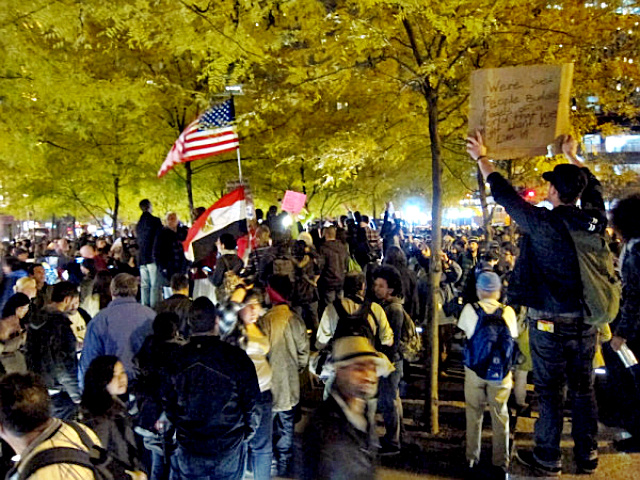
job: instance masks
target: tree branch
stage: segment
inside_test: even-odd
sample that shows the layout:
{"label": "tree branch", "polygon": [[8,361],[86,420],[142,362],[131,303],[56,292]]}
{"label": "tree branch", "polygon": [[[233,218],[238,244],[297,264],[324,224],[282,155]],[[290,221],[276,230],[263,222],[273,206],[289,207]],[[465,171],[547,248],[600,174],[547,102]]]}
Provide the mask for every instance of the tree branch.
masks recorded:
{"label": "tree branch", "polygon": [[411,47],[411,49],[418,66],[422,66],[423,60],[418,49],[418,48],[412,26],[406,16],[402,21],[404,27],[408,37]]}

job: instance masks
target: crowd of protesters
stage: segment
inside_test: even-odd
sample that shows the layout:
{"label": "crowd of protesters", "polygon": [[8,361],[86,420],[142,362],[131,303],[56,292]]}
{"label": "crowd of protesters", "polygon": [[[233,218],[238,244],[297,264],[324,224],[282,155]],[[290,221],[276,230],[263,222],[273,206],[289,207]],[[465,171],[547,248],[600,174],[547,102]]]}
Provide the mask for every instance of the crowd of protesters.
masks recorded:
{"label": "crowd of protesters", "polygon": [[[610,329],[583,324],[582,285],[575,251],[565,226],[605,235],[606,220],[599,183],[575,157],[575,142],[566,137],[564,150],[571,163],[546,174],[553,211],[529,205],[487,162],[480,135],[469,138],[468,149],[489,181],[494,198],[518,224],[507,227],[444,229],[442,253],[431,255],[429,230],[419,232],[407,227],[388,210],[379,222],[357,212],[303,226],[285,227],[286,213],[256,211],[247,240],[223,232],[210,255],[193,264],[186,259],[182,243],[188,230],[173,212],[155,218],[150,200],[140,201],[142,214],[132,237],[64,239],[36,243],[26,240],[5,243],[0,303],[0,367],[5,375],[0,381],[0,433],[4,466],[10,468],[11,448],[22,457],[9,474],[13,478],[71,478],[92,478],[103,464],[88,463],[92,449],[99,449],[112,460],[111,467],[132,478],[173,479],[241,479],[248,471],[258,480],[274,476],[314,478],[375,478],[375,456],[401,454],[404,434],[401,395],[411,361],[416,359],[415,327],[438,323],[441,370],[444,374],[461,331],[465,336],[466,460],[471,477],[479,472],[482,417],[487,403],[491,409],[493,436],[492,476],[505,479],[510,465],[509,405],[518,416],[530,414],[527,382],[532,369],[541,415],[536,424],[534,451],[518,451],[518,459],[541,475],[559,475],[562,467],[559,444],[563,414],[564,383],[568,384],[574,420],[575,460],[580,471],[591,474],[597,467],[595,401],[593,391],[594,355],[599,342],[611,339]],[[627,346],[638,352],[638,228],[634,218],[640,199],[630,196],[613,209],[613,225],[621,241],[607,237],[612,252],[618,253],[624,291],[621,312],[614,329],[611,352]],[[310,418],[303,438],[301,468],[296,468],[294,430],[304,389],[314,388],[310,378],[323,380],[323,403]],[[493,364],[480,368],[475,344],[491,322],[501,342],[519,353],[493,357]],[[632,436],[618,448],[637,449],[640,436],[638,415],[631,404],[624,426]],[[86,457],[58,457],[57,447],[70,447]],[[377,439],[375,414],[379,414],[386,434]]]}

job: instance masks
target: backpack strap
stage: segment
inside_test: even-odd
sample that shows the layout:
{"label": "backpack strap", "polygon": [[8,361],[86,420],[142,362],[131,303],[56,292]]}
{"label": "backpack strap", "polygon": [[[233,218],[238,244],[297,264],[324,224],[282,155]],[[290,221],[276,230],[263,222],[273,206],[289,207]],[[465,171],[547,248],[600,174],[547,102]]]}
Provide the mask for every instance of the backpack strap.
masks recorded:
{"label": "backpack strap", "polygon": [[[361,317],[368,322],[368,318],[371,312],[371,308],[372,304],[371,300],[365,299],[363,303],[361,305],[357,313]],[[377,322],[374,315],[374,321],[375,322],[377,327]]]}
{"label": "backpack strap", "polygon": [[112,455],[103,447],[93,441],[86,431],[82,428],[78,422],[72,421],[65,421],[64,423],[72,428],[76,432],[84,446],[88,449],[87,454],[91,462],[91,467],[95,472],[96,465],[111,462],[125,469],[132,469],[131,465]]}
{"label": "backpack strap", "polygon": [[[475,303],[471,304],[478,318],[474,332],[471,336],[472,338],[478,330],[483,326],[485,318],[487,314],[480,306],[478,302],[473,302]],[[502,317],[502,308],[501,307],[493,314],[498,313]]]}
{"label": "backpack strap", "polygon": [[65,447],[54,447],[56,448],[47,449],[37,453],[30,459],[26,463],[21,470],[18,477],[19,480],[26,480],[37,471],[48,466],[58,464],[71,464],[80,466],[88,469],[94,472],[95,470],[89,453],[78,449]]}
{"label": "backpack strap", "polygon": [[483,313],[484,315],[484,310],[480,307],[478,302],[475,302],[471,304],[473,308],[479,319],[482,318]]}
{"label": "backpack strap", "polygon": [[220,259],[224,265],[225,269],[225,272],[231,270],[231,269],[227,260],[225,257],[225,255],[221,255],[220,258]]}
{"label": "backpack strap", "polygon": [[79,437],[81,441],[86,448],[90,450],[95,446],[95,444],[87,433],[77,422],[73,421],[65,421],[64,423],[73,429],[74,431]]}
{"label": "backpack strap", "polygon": [[348,312],[347,312],[342,303],[342,299],[337,297],[336,298],[333,302],[334,309],[335,309],[338,316],[338,322],[343,318],[349,316]]}

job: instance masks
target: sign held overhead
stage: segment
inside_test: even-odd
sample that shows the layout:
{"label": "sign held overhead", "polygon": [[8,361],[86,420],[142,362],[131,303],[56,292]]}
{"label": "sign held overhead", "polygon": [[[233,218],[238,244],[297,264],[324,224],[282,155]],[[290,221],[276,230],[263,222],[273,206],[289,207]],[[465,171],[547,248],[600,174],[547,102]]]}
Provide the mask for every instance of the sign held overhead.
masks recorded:
{"label": "sign held overhead", "polygon": [[469,120],[470,134],[480,128],[490,157],[496,159],[510,159],[531,156],[546,155],[548,146],[560,135],[570,134],[570,95],[573,72],[573,64],[541,65],[476,70],[471,75],[471,90]]}

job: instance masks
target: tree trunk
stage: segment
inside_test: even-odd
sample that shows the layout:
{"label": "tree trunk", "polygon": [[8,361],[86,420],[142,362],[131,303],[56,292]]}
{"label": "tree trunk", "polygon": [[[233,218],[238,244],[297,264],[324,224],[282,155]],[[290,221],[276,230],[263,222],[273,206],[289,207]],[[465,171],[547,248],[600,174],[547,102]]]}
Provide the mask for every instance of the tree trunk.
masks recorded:
{"label": "tree trunk", "polygon": [[185,163],[186,175],[186,187],[187,191],[188,201],[190,216],[193,217],[194,207],[193,196],[192,177],[193,173],[190,161]]}
{"label": "tree trunk", "polygon": [[442,237],[441,225],[442,221],[442,181],[441,158],[441,145],[438,133],[438,99],[437,92],[427,84],[425,91],[425,97],[427,101],[429,123],[428,127],[431,146],[432,174],[432,237],[431,248],[432,252],[429,275],[429,282],[431,286],[431,299],[427,315],[427,330],[424,335],[425,341],[426,387],[424,419],[428,432],[434,434],[439,433],[438,403],[438,377],[439,347],[437,309],[438,301],[437,292],[440,284]]}
{"label": "tree trunk", "polygon": [[511,182],[513,181],[514,171],[513,160],[509,158],[506,162],[507,179]]}
{"label": "tree trunk", "polygon": [[307,191],[306,186],[305,172],[304,159],[302,160],[302,164],[300,168],[301,181],[302,185],[302,193],[306,195]]}
{"label": "tree trunk", "polygon": [[114,176],[114,207],[112,217],[113,234],[114,242],[118,235],[118,219],[120,200],[119,194],[120,180],[119,176]]}
{"label": "tree trunk", "polygon": [[492,232],[490,226],[490,220],[491,220],[488,209],[486,193],[485,180],[479,167],[477,167],[477,179],[479,190],[480,199],[482,211],[483,223],[484,228],[487,242],[492,240]]}
{"label": "tree trunk", "polygon": [[375,220],[377,218],[376,199],[375,192],[372,196],[372,211],[373,217],[371,217]]}

